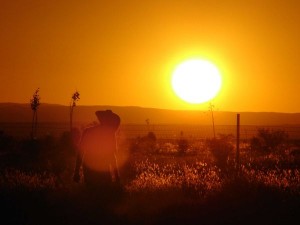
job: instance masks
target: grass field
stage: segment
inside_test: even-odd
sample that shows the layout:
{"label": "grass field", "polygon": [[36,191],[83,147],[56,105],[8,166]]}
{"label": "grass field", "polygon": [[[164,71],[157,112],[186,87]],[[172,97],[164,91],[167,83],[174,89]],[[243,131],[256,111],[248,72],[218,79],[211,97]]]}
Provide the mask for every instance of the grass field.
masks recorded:
{"label": "grass field", "polygon": [[[295,140],[287,140],[279,146],[266,152],[252,149],[249,142],[242,143],[240,155],[240,170],[236,169],[234,138],[224,139],[220,138],[218,142],[209,142],[209,140],[189,140],[181,143],[179,139],[170,140],[150,139],[144,136],[128,139],[122,137],[119,141],[119,157],[122,191],[118,191],[110,186],[105,186],[99,191],[95,192],[88,190],[82,182],[78,184],[72,181],[75,159],[75,153],[69,144],[68,134],[57,137],[47,136],[34,141],[1,136],[0,180],[1,221],[5,224],[161,224],[292,224],[300,219],[300,157],[298,153],[299,145]],[[223,151],[227,154],[218,154]]]}

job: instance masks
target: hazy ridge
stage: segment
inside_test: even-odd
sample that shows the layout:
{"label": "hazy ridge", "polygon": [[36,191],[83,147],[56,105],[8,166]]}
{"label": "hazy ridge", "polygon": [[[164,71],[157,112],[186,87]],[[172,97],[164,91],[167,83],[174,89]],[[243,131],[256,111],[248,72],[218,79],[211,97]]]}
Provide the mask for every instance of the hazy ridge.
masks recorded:
{"label": "hazy ridge", "polygon": [[[207,111],[171,110],[163,109],[147,108],[131,106],[110,106],[106,105],[90,106],[85,106],[77,105],[74,111],[74,122],[81,123],[90,123],[97,120],[94,111],[110,109],[120,115],[123,124],[145,124],[148,118],[151,124],[190,124],[209,125],[212,121],[211,113]],[[286,113],[264,112],[240,112],[241,118],[241,124],[246,125],[268,125],[272,126],[281,125],[300,125],[300,113]],[[11,103],[0,103],[0,122],[30,122],[32,118],[32,113],[29,104]],[[42,103],[38,110],[38,122],[53,122],[60,123],[69,121],[69,106]],[[213,111],[216,125],[232,125],[236,124],[236,116],[237,112],[231,112]]]}

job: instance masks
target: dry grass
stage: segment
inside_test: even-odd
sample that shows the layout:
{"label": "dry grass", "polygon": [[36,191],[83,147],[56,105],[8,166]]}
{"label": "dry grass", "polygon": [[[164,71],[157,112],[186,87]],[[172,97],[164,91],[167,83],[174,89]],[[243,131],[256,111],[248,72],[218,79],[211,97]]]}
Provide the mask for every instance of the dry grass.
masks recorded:
{"label": "dry grass", "polygon": [[[129,155],[121,172],[125,192],[117,201],[111,202],[107,196],[113,196],[112,190],[101,189],[101,196],[94,196],[87,192],[83,184],[75,185],[71,180],[73,166],[64,166],[64,171],[60,173],[54,173],[49,166],[46,171],[30,169],[24,170],[16,166],[9,169],[2,169],[0,173],[0,195],[5,219],[12,224],[58,224],[62,221],[66,221],[65,224],[98,224],[105,219],[106,224],[174,224],[196,224],[200,221],[204,224],[291,224],[292,219],[299,219],[300,187],[300,169],[296,161],[287,155],[280,156],[276,155],[263,156],[248,158],[248,154],[242,152],[242,163],[241,170],[238,177],[231,166],[225,173],[224,168],[218,168],[211,153],[201,145],[197,144],[198,153],[194,151],[185,155],[178,155],[175,144],[167,143],[160,146],[162,150],[156,153],[146,154],[137,152]],[[69,163],[73,160],[68,158],[61,162]],[[13,223],[12,218],[19,218]]]}

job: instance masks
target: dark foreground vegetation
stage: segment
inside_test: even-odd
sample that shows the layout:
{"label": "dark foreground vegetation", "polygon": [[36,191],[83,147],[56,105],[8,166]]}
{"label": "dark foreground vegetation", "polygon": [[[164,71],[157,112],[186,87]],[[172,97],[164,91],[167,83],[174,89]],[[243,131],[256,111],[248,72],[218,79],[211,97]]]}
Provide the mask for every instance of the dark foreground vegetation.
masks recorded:
{"label": "dark foreground vegetation", "polygon": [[217,139],[201,140],[187,140],[183,138],[171,141],[159,140],[152,131],[146,136],[128,140],[124,138],[119,139],[119,153],[120,169],[123,189],[121,192],[108,185],[97,191],[88,190],[83,183],[76,184],[71,180],[75,161],[75,151],[71,144],[69,133],[64,133],[58,138],[47,136],[36,140],[28,139],[16,139],[1,133],[0,138],[0,188],[1,224],[28,224],[33,225],[46,224],[204,224],[295,224],[300,218],[300,145],[298,140],[290,140],[284,132],[268,130],[259,130],[256,136],[250,140],[241,142],[240,165],[236,166],[235,141],[231,135],[219,135]]}

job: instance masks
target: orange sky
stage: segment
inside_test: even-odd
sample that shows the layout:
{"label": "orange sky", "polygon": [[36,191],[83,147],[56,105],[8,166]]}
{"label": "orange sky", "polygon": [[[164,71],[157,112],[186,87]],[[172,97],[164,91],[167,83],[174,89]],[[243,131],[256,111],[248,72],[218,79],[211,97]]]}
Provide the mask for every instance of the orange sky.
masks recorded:
{"label": "orange sky", "polygon": [[183,60],[196,57],[210,60],[218,66],[222,74],[223,86],[219,95],[212,101],[219,111],[257,111],[300,112],[299,96],[300,84],[300,64],[299,60],[300,48],[300,1],[292,0],[261,0],[245,1],[233,0],[229,1],[189,0],[99,1],[86,1],[62,0],[40,1],[36,0],[26,1],[17,0],[11,1],[0,0],[0,102],[28,102],[36,88],[40,88],[41,102],[64,104],[69,104],[71,95],[77,88],[81,94],[80,105],[123,105],[175,109],[208,109],[208,103],[192,106],[178,99],[172,90],[170,84],[171,73],[175,66]]}

